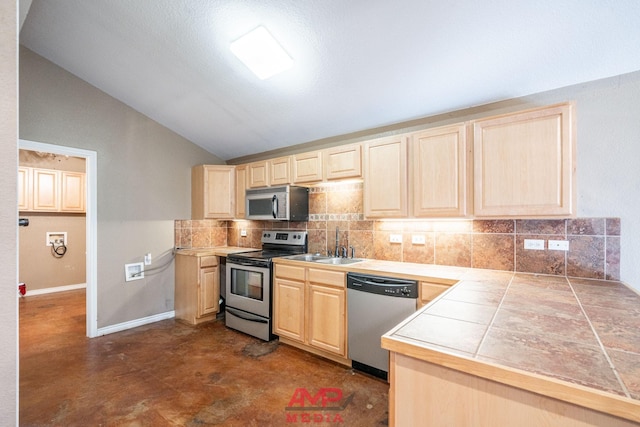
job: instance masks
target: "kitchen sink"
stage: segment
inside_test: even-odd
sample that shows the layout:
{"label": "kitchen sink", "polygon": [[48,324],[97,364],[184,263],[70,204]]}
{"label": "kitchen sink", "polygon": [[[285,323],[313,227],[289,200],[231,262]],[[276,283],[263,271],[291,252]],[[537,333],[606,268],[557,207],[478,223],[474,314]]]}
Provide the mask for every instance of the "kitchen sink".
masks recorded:
{"label": "kitchen sink", "polygon": [[341,265],[351,264],[363,261],[363,259],[353,258],[348,258],[326,257],[328,258],[314,260],[316,261],[315,262],[324,264]]}
{"label": "kitchen sink", "polygon": [[302,254],[298,255],[287,256],[283,258],[298,261],[314,262],[317,263],[335,265],[343,265],[350,264],[363,261],[365,259],[351,258],[342,258],[325,256],[317,254]]}
{"label": "kitchen sink", "polygon": [[319,255],[309,254],[302,254],[300,255],[296,255],[288,256],[284,257],[284,258],[297,261],[318,262],[322,260],[329,260],[332,258],[331,257]]}

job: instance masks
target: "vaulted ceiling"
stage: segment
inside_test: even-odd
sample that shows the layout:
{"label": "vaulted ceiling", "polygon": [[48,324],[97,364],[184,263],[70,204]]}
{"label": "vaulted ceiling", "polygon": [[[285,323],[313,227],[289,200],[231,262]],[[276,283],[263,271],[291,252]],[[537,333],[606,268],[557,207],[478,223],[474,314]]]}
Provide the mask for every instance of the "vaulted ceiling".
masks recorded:
{"label": "vaulted ceiling", "polygon": [[[20,43],[212,153],[226,160],[302,143],[396,123],[640,70],[640,3],[636,0],[440,0],[33,0],[21,31]],[[266,80],[259,80],[230,52],[229,43],[260,25],[267,28],[295,61],[292,69]]]}

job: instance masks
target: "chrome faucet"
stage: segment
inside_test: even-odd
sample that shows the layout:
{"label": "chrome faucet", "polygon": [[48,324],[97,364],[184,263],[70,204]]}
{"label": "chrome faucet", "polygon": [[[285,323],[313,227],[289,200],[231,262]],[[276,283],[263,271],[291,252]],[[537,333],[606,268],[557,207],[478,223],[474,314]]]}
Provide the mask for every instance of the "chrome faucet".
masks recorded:
{"label": "chrome faucet", "polygon": [[351,258],[355,258],[355,247],[353,246],[348,247],[350,248],[351,252]]}

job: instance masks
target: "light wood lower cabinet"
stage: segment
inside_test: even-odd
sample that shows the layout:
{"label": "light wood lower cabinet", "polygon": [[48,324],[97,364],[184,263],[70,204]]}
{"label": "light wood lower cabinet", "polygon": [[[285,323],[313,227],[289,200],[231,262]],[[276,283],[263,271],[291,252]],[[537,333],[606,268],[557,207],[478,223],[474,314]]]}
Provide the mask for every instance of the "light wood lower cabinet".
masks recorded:
{"label": "light wood lower cabinet", "polygon": [[220,290],[220,279],[218,258],[214,256],[204,256],[177,254],[175,270],[175,318],[194,325],[214,319],[219,310]]}
{"label": "light wood lower cabinet", "polygon": [[592,427],[597,426],[620,427],[638,427],[637,423],[580,406],[460,371],[434,364],[392,351],[390,357],[389,425],[398,427],[409,426],[481,426],[504,427],[518,426],[529,427],[547,426],[562,427]]}
{"label": "light wood lower cabinet", "polygon": [[346,326],[346,293],[345,272],[309,267],[302,267],[286,265],[275,265],[274,285],[274,334],[289,340],[284,342],[300,344],[304,348],[317,354],[345,363],[347,353]]}

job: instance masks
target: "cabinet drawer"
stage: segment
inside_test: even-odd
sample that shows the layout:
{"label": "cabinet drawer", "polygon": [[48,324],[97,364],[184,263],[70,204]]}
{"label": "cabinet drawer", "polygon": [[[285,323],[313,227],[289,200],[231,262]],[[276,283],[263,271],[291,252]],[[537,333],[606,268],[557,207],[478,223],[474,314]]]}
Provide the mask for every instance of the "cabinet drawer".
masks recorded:
{"label": "cabinet drawer", "polygon": [[200,257],[200,266],[201,268],[217,266],[218,264],[218,260],[216,256],[202,256],[204,257]]}
{"label": "cabinet drawer", "polygon": [[343,272],[328,270],[321,269],[309,268],[309,282],[319,284],[323,284],[338,287],[345,288],[345,273]]}
{"label": "cabinet drawer", "polygon": [[305,267],[299,267],[287,265],[276,265],[275,273],[276,277],[281,278],[287,278],[301,281],[305,280]]}

